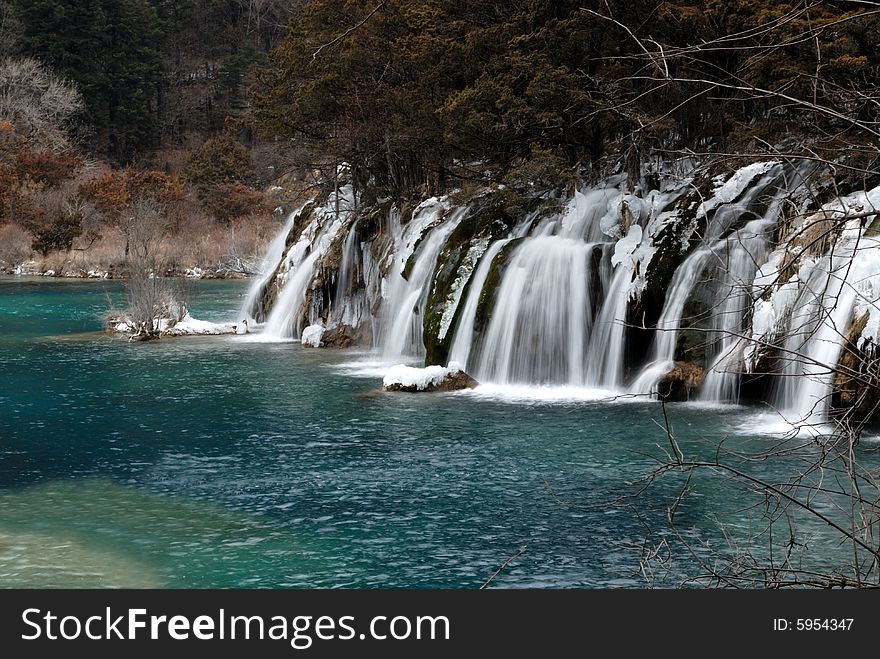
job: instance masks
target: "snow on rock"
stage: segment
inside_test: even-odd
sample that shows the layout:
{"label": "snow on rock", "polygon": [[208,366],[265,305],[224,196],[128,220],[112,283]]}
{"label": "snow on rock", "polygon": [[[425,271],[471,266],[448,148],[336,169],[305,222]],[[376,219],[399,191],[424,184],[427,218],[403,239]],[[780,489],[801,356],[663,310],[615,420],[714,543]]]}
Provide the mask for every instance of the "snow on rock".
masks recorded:
{"label": "snow on rock", "polygon": [[315,324],[304,328],[301,335],[301,342],[303,346],[317,348],[323,346],[322,339],[325,329],[323,325]]}
{"label": "snow on rock", "polygon": [[713,196],[721,203],[730,203],[736,200],[757,177],[765,174],[778,164],[778,161],[764,161],[750,164],[738,170],[725,182],[714,189]]}
{"label": "snow on rock", "polygon": [[29,261],[16,265],[13,269],[13,274],[21,276],[26,276],[39,275],[40,271],[38,265],[35,261]]}
{"label": "snow on rock", "polygon": [[[803,300],[812,298],[806,287],[823,272],[825,279],[832,273],[832,281],[843,280],[839,298],[852,298],[852,321],[868,313],[868,320],[860,336],[859,347],[863,349],[869,341],[876,341],[880,335],[880,240],[867,234],[869,227],[859,215],[880,208],[880,186],[869,191],[840,197],[809,216],[797,218],[789,240],[778,246],[759,270],[752,284],[753,307],[749,340],[744,351],[746,370],[753,371],[765,345],[792,331],[787,325],[796,308]],[[837,222],[844,221],[843,228],[833,250],[825,254],[817,254],[799,244],[804,231],[813,223],[826,221],[833,218]]]}
{"label": "snow on rock", "polygon": [[869,308],[865,309],[869,315],[867,323],[861,334],[861,340],[858,347],[864,351],[868,343],[880,344],[880,307],[876,304],[871,304]]}
{"label": "snow on rock", "polygon": [[725,181],[723,175],[714,178],[715,187],[710,198],[701,203],[696,216],[705,216],[720,205],[731,203],[741,196],[757,177],[762,176],[778,165],[779,161],[765,161],[750,164],[737,170]]}
{"label": "snow on rock", "polygon": [[632,194],[620,193],[617,197],[609,202],[607,206],[607,212],[599,220],[600,229],[603,234],[614,239],[621,239],[624,234],[624,225],[642,224],[651,214],[651,207],[649,202]]}
{"label": "snow on rock", "polygon": [[184,319],[164,329],[161,328],[161,319],[160,324],[161,334],[167,336],[206,335],[211,335],[234,334],[236,331],[236,325],[232,323],[213,323],[192,318],[188,313]]}
{"label": "snow on rock", "polygon": [[[182,320],[176,322],[170,318],[154,318],[154,325],[161,336],[175,337],[180,336],[198,336],[236,334],[238,325],[231,323],[213,323],[192,318],[188,313]],[[128,334],[136,333],[137,329],[132,322],[123,318],[113,321],[110,327],[113,331]]]}
{"label": "snow on rock", "polygon": [[852,269],[847,280],[851,282],[856,294],[853,317],[854,320],[868,314],[867,322],[860,335],[859,348],[864,350],[869,343],[877,343],[880,338],[880,240],[874,237],[864,237],[853,261]]}
{"label": "snow on rock", "polygon": [[615,250],[611,260],[612,265],[615,267],[625,262],[629,261],[639,246],[643,236],[643,231],[640,225],[634,224],[630,227],[626,236],[618,241],[615,246]]}
{"label": "snow on rock", "polygon": [[184,272],[184,276],[188,278],[196,278],[196,279],[204,277],[204,270],[198,267],[194,267],[192,268],[186,268]]}
{"label": "snow on rock", "polygon": [[402,274],[407,263],[419,244],[424,234],[444,218],[445,214],[452,206],[448,196],[442,197],[432,197],[425,200],[416,207],[412,213],[411,219],[403,227],[395,230],[401,234],[394,239],[398,244],[393,257],[397,264],[398,272]]}
{"label": "snow on rock", "polygon": [[456,313],[463,293],[471,277],[478,262],[486,252],[491,240],[487,237],[476,242],[468,252],[458,270],[458,275],[451,287],[440,322],[438,337],[441,341],[446,337]]}
{"label": "snow on rock", "polygon": [[386,391],[419,392],[442,391],[449,391],[467,388],[473,388],[477,386],[477,382],[463,371],[460,364],[456,362],[450,362],[447,368],[437,365],[420,368],[412,367],[401,364],[392,367],[383,378],[383,386]]}

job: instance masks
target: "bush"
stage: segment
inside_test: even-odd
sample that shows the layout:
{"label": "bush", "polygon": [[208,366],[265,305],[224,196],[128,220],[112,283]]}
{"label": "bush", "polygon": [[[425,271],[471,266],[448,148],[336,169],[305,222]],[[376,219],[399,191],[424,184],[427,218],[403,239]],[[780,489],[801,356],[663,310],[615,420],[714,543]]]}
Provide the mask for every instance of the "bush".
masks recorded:
{"label": "bush", "polygon": [[36,152],[25,149],[18,154],[17,161],[18,178],[27,178],[34,182],[51,187],[57,187],[73,176],[82,164],[81,158],[69,152],[58,153],[48,152]]}
{"label": "bush", "polygon": [[209,189],[219,185],[244,182],[251,177],[250,157],[246,148],[227,134],[208,140],[192,154],[187,163],[185,173],[186,179],[204,194]]}
{"label": "bush", "polygon": [[235,183],[218,186],[207,192],[205,200],[205,207],[217,220],[225,224],[229,224],[238,219],[248,216],[268,213],[269,209],[267,205],[263,194],[240,183]]}
{"label": "bush", "polygon": [[31,247],[45,257],[53,250],[60,250],[69,251],[72,247],[74,240],[83,234],[83,215],[81,209],[74,205],[65,203],[45,209],[38,219],[31,220],[30,228],[33,235]]}
{"label": "bush", "polygon": [[0,264],[10,267],[17,265],[28,260],[32,253],[31,247],[32,237],[30,233],[20,226],[14,224],[0,225]]}

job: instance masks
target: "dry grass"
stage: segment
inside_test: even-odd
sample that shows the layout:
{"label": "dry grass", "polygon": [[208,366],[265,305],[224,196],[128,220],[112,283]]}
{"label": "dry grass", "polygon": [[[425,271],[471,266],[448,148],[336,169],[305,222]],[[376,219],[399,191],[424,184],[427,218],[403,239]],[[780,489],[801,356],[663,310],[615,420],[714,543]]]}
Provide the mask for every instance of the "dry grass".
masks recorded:
{"label": "dry grass", "polygon": [[32,254],[31,244],[32,240],[31,234],[18,225],[10,224],[0,226],[0,267],[11,268],[20,263],[29,260]]}
{"label": "dry grass", "polygon": [[[166,233],[158,237],[151,248],[157,268],[164,273],[183,274],[187,269],[198,268],[205,270],[233,270],[241,264],[254,268],[259,265],[266,247],[280,227],[280,220],[273,217],[247,217],[226,227],[205,215],[187,216],[172,233]],[[105,226],[100,231],[101,237],[94,243],[84,238],[77,239],[69,252],[54,252],[42,258],[31,250],[31,234],[17,225],[3,225],[0,229],[0,266],[10,268],[23,262],[34,261],[33,269],[42,272],[52,269],[57,275],[84,276],[90,271],[107,271],[113,276],[123,276],[125,269],[125,251],[126,237],[118,228]]]}

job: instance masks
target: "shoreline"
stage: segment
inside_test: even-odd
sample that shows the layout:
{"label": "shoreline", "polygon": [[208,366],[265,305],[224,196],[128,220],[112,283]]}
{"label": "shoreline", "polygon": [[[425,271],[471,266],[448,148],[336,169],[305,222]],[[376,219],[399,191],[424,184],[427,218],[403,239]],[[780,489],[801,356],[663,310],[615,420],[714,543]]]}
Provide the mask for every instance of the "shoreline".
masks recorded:
{"label": "shoreline", "polygon": [[[125,281],[127,277],[110,269],[97,268],[86,270],[79,269],[67,271],[56,271],[52,269],[41,270],[17,266],[12,268],[6,267],[0,267],[0,277],[6,278],[64,280]],[[196,266],[191,268],[168,268],[160,276],[164,278],[176,278],[198,280],[243,280],[258,277],[260,273],[248,274],[235,271]]]}

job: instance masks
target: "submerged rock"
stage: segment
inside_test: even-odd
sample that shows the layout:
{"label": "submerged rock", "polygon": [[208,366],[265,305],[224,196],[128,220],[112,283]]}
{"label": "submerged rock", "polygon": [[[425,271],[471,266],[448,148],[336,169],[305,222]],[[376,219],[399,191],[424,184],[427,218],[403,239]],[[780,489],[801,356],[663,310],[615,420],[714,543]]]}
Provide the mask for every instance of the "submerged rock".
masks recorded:
{"label": "submerged rock", "polygon": [[401,365],[393,366],[383,379],[383,387],[385,391],[394,392],[406,392],[410,393],[451,391],[476,388],[479,383],[473,378],[462,370],[458,363],[452,362],[448,368],[436,365],[423,368],[418,368]]}
{"label": "submerged rock", "polygon": [[704,371],[700,366],[687,362],[675,362],[674,366],[657,384],[658,397],[665,402],[682,402],[690,400],[703,384],[704,376]]}

